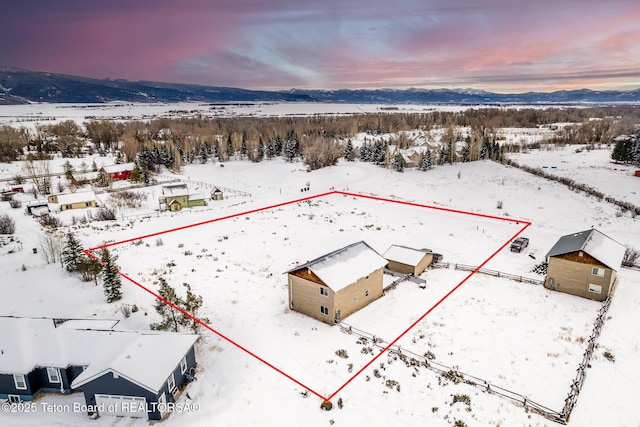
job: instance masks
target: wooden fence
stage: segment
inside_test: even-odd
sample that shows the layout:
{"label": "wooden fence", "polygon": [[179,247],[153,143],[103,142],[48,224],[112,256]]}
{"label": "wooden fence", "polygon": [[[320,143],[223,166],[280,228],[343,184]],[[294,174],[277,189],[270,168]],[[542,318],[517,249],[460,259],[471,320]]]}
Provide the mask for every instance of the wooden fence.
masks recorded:
{"label": "wooden fence", "polygon": [[229,197],[229,195],[244,197],[251,197],[251,193],[233,189],[209,183],[193,180],[181,177],[173,177],[161,175],[157,175],[157,177],[165,179],[169,179],[178,180],[184,182],[188,184],[195,185],[211,189],[217,188],[221,190],[225,195],[225,197]]}
{"label": "wooden fence", "polygon": [[456,270],[467,271],[476,271],[479,273],[489,275],[496,277],[500,277],[505,278],[519,282],[528,283],[539,285],[544,285],[544,281],[530,278],[519,275],[515,275],[495,270],[488,269],[464,264],[452,263],[445,263],[441,262],[439,263],[432,264],[432,268],[452,268]]}
{"label": "wooden fence", "polygon": [[512,391],[506,388],[493,384],[489,381],[480,378],[466,373],[454,367],[447,366],[432,359],[426,355],[420,355],[398,345],[389,346],[385,340],[377,336],[349,325],[343,322],[339,323],[340,331],[349,334],[354,334],[382,350],[387,349],[390,354],[394,354],[405,363],[407,367],[417,367],[422,366],[448,378],[455,382],[463,382],[478,388],[488,393],[495,394],[513,401],[517,403],[527,410],[537,413],[552,421],[562,424],[566,424],[567,420],[563,413],[555,411],[543,405],[529,399],[524,395]]}

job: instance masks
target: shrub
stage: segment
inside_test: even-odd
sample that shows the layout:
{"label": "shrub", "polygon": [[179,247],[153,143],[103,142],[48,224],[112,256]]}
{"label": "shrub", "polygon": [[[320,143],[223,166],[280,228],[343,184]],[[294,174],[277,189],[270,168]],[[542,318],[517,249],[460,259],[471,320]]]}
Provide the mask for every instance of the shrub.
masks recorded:
{"label": "shrub", "polygon": [[622,264],[622,265],[626,267],[630,267],[634,266],[640,257],[640,252],[639,252],[634,248],[630,246],[626,246],[626,249],[623,257]]}
{"label": "shrub", "polygon": [[9,201],[9,204],[11,208],[19,208],[22,206],[22,202],[18,200],[13,199]]}
{"label": "shrub", "polygon": [[51,214],[47,214],[40,217],[39,222],[42,226],[53,228],[57,228],[61,226],[62,225],[62,221],[56,216]]}
{"label": "shrub", "polygon": [[97,212],[94,217],[95,220],[100,221],[104,221],[115,220],[116,216],[115,211],[109,208],[99,208]]}

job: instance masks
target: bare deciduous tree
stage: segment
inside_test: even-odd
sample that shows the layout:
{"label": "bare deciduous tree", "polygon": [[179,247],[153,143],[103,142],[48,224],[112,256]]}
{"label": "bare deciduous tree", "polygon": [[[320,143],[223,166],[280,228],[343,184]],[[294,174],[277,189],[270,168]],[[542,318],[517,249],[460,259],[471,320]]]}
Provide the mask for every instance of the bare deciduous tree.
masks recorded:
{"label": "bare deciduous tree", "polygon": [[59,261],[62,262],[61,256],[64,244],[64,240],[61,234],[50,232],[46,232],[41,235],[40,242],[41,253],[43,258],[47,264],[54,263]]}

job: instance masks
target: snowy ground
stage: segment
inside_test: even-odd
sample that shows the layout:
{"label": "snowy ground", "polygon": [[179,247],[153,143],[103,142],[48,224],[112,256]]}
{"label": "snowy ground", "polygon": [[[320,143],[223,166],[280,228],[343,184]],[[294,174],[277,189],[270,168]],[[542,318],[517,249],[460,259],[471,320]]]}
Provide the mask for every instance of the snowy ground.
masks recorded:
{"label": "snowy ground", "polygon": [[[323,198],[162,235],[162,246],[157,246],[156,237],[114,248],[124,273],[151,287],[159,272],[177,287],[188,281],[205,299],[202,315],[209,317],[213,326],[301,379],[321,394],[329,394],[350,376],[348,363],[354,372],[369,359],[354,336],[289,311],[286,306],[286,271],[294,261],[302,262],[343,245],[364,239],[381,252],[394,243],[426,247],[445,254],[445,261],[478,264],[518,230],[516,224],[334,195]],[[366,164],[348,163],[308,173],[301,164],[276,160],[259,163],[227,162],[224,169],[208,165],[187,166],[182,177],[251,192],[252,198],[235,198],[200,209],[120,220],[117,226],[98,223],[75,229],[86,247],[135,237],[336,189],[531,221],[524,234],[532,240],[526,253],[499,252],[486,267],[536,278],[530,271],[561,235],[594,227],[621,242],[640,247],[640,232],[635,218],[615,215],[617,208],[570,191],[560,185],[488,161],[436,168],[426,173],[411,170],[401,174]],[[345,408],[323,413],[318,398],[301,396],[303,388],[211,333],[205,333],[198,349],[199,379],[188,387],[189,394],[202,406],[200,412],[172,414],[165,425],[312,425],[452,425],[456,419],[471,425],[555,425],[538,415],[527,413],[511,402],[463,384],[451,384],[425,368],[415,372],[385,355],[339,393]],[[401,340],[402,347],[420,353],[431,350],[439,361],[523,394],[555,410],[560,410],[585,348],[581,341],[590,334],[598,303],[503,279],[477,276],[468,281]],[[124,328],[146,328],[155,319],[149,294],[126,283],[122,302],[106,305],[101,288],[70,277],[57,265],[48,265],[29,248],[37,247],[41,231],[33,220],[0,201],[0,209],[13,215],[24,250],[0,256],[0,313],[7,315],[117,318]],[[640,412],[633,398],[640,394],[640,345],[635,326],[640,320],[640,272],[624,270],[587,379],[569,424],[637,426]],[[433,270],[425,273],[426,290],[405,282],[372,305],[348,318],[347,322],[389,341],[463,278],[463,271]],[[0,425],[143,426],[145,421],[105,417],[91,422],[79,414],[0,414]],[[124,320],[119,303],[136,303],[142,310]],[[471,405],[451,402],[453,394],[469,395]],[[46,395],[40,401],[55,402],[78,398]],[[615,192],[619,182],[606,178],[600,183]],[[597,151],[582,160],[599,164]],[[606,349],[615,355],[615,363],[601,356]],[[335,355],[338,349],[348,350],[348,360]],[[397,381],[402,388],[388,388],[385,380]],[[152,197],[140,213],[153,210]],[[309,182],[312,191],[299,191]],[[148,192],[158,196],[158,187]],[[377,379],[374,368],[384,376]]]}
{"label": "snowy ground", "polygon": [[[631,165],[616,164],[611,162],[611,148],[606,148],[587,151],[584,145],[572,146],[556,147],[550,146],[549,149],[531,150],[525,153],[515,153],[509,156],[519,163],[524,165],[541,168],[548,173],[570,178],[578,182],[584,183],[602,192],[606,195],[612,196],[619,200],[627,201],[636,205],[640,205],[640,178],[633,175],[638,168]],[[576,150],[582,151],[577,154]]]}

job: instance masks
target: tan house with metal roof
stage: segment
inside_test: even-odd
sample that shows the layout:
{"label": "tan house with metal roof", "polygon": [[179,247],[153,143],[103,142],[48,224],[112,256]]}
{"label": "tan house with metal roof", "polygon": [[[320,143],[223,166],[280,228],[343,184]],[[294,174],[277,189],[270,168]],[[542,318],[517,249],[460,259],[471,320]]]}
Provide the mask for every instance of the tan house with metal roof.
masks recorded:
{"label": "tan house with metal roof", "polygon": [[322,256],[292,269],[287,272],[288,278],[289,308],[324,322],[331,325],[340,321],[382,296],[383,284],[383,269],[388,262],[363,240]]}
{"label": "tan house with metal roof", "polygon": [[624,246],[595,229],[591,229],[561,237],[547,254],[548,264],[545,286],[550,289],[599,301],[605,300],[610,294],[616,279],[616,273],[621,264],[625,250]]}
{"label": "tan house with metal roof", "polygon": [[59,204],[60,209],[61,211],[73,209],[79,209],[97,207],[97,199],[95,194],[92,190],[87,192],[79,192],[66,194],[50,195],[48,197],[48,202],[52,204]]}

